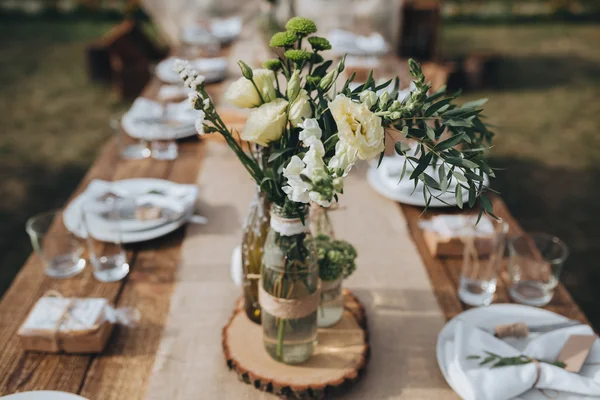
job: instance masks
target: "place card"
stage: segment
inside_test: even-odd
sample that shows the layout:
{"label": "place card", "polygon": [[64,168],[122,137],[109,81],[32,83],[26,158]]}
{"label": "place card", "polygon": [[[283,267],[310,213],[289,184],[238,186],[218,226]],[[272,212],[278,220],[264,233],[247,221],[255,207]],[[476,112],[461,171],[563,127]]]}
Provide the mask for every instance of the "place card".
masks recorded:
{"label": "place card", "polygon": [[565,370],[576,373],[580,371],[597,337],[596,335],[571,335],[567,340],[559,354],[557,360],[565,363]]}

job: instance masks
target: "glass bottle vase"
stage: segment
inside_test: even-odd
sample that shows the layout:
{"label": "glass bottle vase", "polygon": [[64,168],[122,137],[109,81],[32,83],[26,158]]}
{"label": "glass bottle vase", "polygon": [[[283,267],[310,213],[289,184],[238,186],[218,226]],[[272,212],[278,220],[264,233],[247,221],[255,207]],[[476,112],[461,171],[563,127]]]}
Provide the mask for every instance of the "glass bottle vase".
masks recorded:
{"label": "glass bottle vase", "polygon": [[301,204],[295,204],[292,210],[287,210],[277,205],[272,205],[271,212],[270,229],[264,246],[262,271],[259,289],[259,297],[262,313],[263,337],[266,350],[275,360],[289,364],[298,364],[310,358],[317,338],[317,311],[320,299],[318,265],[313,246],[307,244],[310,239],[310,232],[308,228],[308,206]]}
{"label": "glass bottle vase", "polygon": [[258,299],[258,287],[262,262],[263,248],[269,229],[269,218],[270,202],[257,186],[255,195],[250,205],[247,217],[243,228],[241,252],[242,256],[244,307],[248,318],[254,322],[260,324],[261,322],[261,311]]}

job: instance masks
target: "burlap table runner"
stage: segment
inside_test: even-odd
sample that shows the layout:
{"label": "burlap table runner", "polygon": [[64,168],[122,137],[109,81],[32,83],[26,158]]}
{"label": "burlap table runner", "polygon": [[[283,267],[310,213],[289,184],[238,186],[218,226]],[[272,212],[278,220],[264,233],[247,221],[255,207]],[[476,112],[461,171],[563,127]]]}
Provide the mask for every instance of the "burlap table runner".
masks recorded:
{"label": "burlap table runner", "polygon": [[[436,364],[435,350],[436,336],[445,323],[416,247],[413,243],[400,208],[395,203],[376,194],[365,181],[366,164],[354,170],[348,179],[340,210],[330,213],[338,236],[353,243],[359,252],[358,269],[344,284],[356,294],[366,307],[372,351],[366,374],[348,394],[348,399],[437,399],[456,398],[445,382]],[[187,229],[169,313],[146,396],[150,400],[229,399],[269,399],[273,397],[237,380],[236,374],[227,370],[221,348],[221,329],[228,321],[236,300],[242,292],[231,281],[229,273],[231,251],[240,241],[241,226],[253,193],[253,182],[225,144],[208,142],[198,182],[200,189],[199,212],[210,220],[207,225],[190,225]],[[263,343],[248,343],[260,347]]]}

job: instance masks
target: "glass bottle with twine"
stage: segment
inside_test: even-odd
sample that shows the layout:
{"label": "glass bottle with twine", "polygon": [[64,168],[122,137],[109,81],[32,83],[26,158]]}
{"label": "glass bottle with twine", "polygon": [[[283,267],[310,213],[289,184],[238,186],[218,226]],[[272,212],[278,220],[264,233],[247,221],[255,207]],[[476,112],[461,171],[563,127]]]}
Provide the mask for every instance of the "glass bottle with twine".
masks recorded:
{"label": "glass bottle with twine", "polygon": [[264,344],[267,351],[275,360],[289,364],[302,363],[311,357],[317,336],[317,312],[320,300],[320,284],[317,261],[314,246],[310,244],[311,233],[308,224],[308,205],[291,203],[288,208],[273,204],[271,210],[270,229],[264,246],[263,257],[263,264],[259,286],[259,299],[261,307]]}

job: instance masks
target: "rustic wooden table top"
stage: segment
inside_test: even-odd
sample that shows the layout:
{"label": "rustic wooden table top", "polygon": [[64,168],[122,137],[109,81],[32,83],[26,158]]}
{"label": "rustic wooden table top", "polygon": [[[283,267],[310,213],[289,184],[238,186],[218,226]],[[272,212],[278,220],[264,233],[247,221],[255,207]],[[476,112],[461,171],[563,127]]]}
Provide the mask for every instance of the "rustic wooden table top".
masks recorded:
{"label": "rustic wooden table top", "polygon": [[[169,308],[175,275],[185,228],[162,238],[139,244],[127,246],[131,271],[128,277],[120,282],[104,283],[95,280],[89,268],[72,279],[58,280],[45,276],[40,260],[35,254],[31,255],[0,302],[0,395],[29,390],[58,390],[76,393],[90,399],[143,399]],[[145,317],[143,323],[135,328],[117,328],[103,354],[95,355],[60,355],[26,352],[20,348],[16,332],[35,302],[50,289],[56,290],[69,297],[103,297],[119,307],[129,306],[138,308]],[[114,180],[142,177],[160,178],[188,184],[195,183],[202,164],[202,155],[206,148],[197,138],[191,138],[180,143],[179,156],[175,161],[161,161],[150,159],[134,161],[119,160],[115,144],[111,141],[104,148],[73,195],[79,194],[92,179]],[[398,212],[403,212],[428,272],[435,295],[447,319],[451,318],[467,308],[458,300],[457,289],[461,260],[435,258],[429,252],[418,224],[422,209],[398,204]],[[571,318],[587,321],[585,317],[563,286],[559,285],[548,309]],[[499,197],[493,197],[496,214],[509,222],[511,234],[522,230]],[[506,274],[502,273],[498,287],[496,302],[510,302],[506,288]],[[153,98],[160,84],[156,79],[147,88],[145,95]],[[214,94],[219,93],[222,87],[216,85]],[[430,214],[442,212],[431,210]]]}

